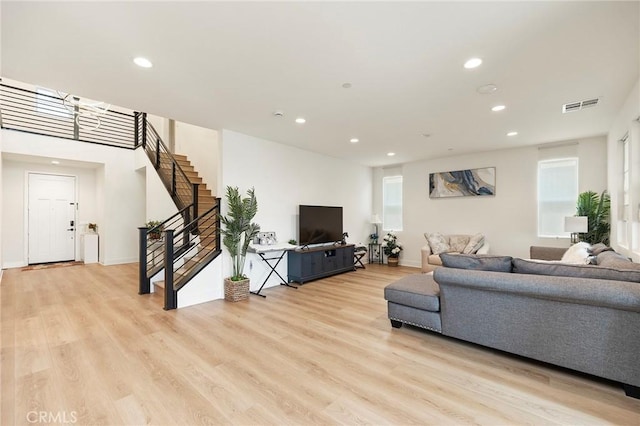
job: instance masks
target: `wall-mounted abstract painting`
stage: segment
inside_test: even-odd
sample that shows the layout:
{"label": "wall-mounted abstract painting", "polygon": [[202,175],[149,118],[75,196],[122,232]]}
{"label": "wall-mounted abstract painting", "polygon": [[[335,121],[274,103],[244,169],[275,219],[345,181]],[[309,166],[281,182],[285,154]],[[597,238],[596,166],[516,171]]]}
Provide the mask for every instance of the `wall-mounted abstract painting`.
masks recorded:
{"label": "wall-mounted abstract painting", "polygon": [[429,178],[429,198],[442,198],[468,196],[491,196],[495,195],[496,171],[495,167],[481,168],[446,172],[430,173]]}

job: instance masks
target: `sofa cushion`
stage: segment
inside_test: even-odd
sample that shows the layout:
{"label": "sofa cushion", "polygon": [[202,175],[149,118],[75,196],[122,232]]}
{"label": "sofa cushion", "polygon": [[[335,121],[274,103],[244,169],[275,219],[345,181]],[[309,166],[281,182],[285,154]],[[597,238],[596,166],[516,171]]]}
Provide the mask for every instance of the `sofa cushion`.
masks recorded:
{"label": "sofa cushion", "polygon": [[384,290],[384,296],[386,300],[399,304],[433,312],[440,312],[440,303],[439,298],[440,290],[438,285],[434,280],[432,274],[412,274],[404,277],[386,286]]}
{"label": "sofa cushion", "polygon": [[440,256],[443,266],[461,269],[468,269],[499,272],[511,272],[512,268],[512,257],[510,256],[473,255],[468,255],[464,254],[454,255],[443,253]]}
{"label": "sofa cushion", "polygon": [[636,282],[640,282],[640,269],[634,270],[630,268],[622,269],[592,265],[579,265],[540,261],[532,261],[515,258],[513,258],[513,273],[544,275],[587,278]]}
{"label": "sofa cushion", "polygon": [[428,261],[430,265],[442,265],[442,261],[439,254],[432,254],[428,256]]}
{"label": "sofa cushion", "polygon": [[586,242],[580,242],[575,244],[574,244],[566,250],[561,259],[561,262],[565,263],[576,264],[587,264],[590,253],[591,245]]}
{"label": "sofa cushion", "polygon": [[468,235],[451,235],[449,238],[449,245],[452,252],[462,253],[465,248],[469,242],[471,237]]}
{"label": "sofa cushion", "polygon": [[468,243],[464,249],[463,249],[462,253],[467,254],[473,254],[477,252],[484,244],[484,238],[483,234],[478,233],[471,237]]}
{"label": "sofa cushion", "polygon": [[450,247],[447,241],[444,236],[440,233],[431,233],[425,234],[430,247],[433,254],[438,254],[450,251]]}
{"label": "sofa cushion", "polygon": [[634,263],[628,258],[614,251],[604,251],[596,256],[597,265],[601,266],[618,269],[633,269],[640,270],[640,264]]}

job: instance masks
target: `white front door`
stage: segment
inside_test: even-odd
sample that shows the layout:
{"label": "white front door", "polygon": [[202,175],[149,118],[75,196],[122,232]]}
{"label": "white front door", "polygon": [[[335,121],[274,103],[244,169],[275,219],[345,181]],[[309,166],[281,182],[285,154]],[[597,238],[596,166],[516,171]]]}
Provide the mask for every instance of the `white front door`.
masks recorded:
{"label": "white front door", "polygon": [[29,173],[28,178],[28,260],[29,264],[75,260],[75,213],[76,209],[75,196],[75,177],[43,174]]}

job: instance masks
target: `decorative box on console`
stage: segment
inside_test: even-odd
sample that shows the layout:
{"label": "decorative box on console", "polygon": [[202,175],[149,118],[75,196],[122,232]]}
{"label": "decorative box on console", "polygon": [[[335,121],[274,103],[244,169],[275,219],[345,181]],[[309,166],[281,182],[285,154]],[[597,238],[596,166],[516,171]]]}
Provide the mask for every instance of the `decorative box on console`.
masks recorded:
{"label": "decorative box on console", "polygon": [[253,242],[254,244],[267,245],[272,245],[277,243],[276,233],[274,232],[259,232],[257,236],[255,237]]}

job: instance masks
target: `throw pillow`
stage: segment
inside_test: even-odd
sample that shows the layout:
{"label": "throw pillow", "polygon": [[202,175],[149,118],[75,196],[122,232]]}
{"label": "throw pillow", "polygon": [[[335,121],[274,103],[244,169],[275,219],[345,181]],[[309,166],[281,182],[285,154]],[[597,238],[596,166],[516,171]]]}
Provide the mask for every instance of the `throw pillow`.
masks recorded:
{"label": "throw pillow", "polygon": [[483,234],[478,233],[473,236],[469,241],[469,242],[463,250],[462,253],[467,254],[473,254],[477,252],[484,244],[484,238]]}
{"label": "throw pillow", "polygon": [[613,249],[602,243],[597,243],[591,246],[591,255],[596,256],[605,251],[612,251]]}
{"label": "throw pillow", "polygon": [[587,264],[591,246],[589,243],[584,242],[580,242],[573,245],[566,251],[562,257],[561,262],[565,263],[576,264]]}
{"label": "throw pillow", "polygon": [[487,271],[500,272],[511,272],[512,268],[512,256],[506,256],[475,255],[457,254],[452,254],[442,253],[440,256],[443,266],[460,269],[466,269]]}
{"label": "throw pillow", "polygon": [[470,236],[466,235],[451,235],[449,238],[449,245],[452,252],[462,253],[464,249],[470,240]]}
{"label": "throw pillow", "polygon": [[633,270],[640,270],[640,264],[632,262],[630,259],[614,251],[605,251],[596,256],[598,266],[601,266],[618,269]]}
{"label": "throw pillow", "polygon": [[450,251],[450,247],[445,238],[441,233],[430,233],[425,235],[429,243],[429,245],[433,254],[437,254],[444,253]]}

